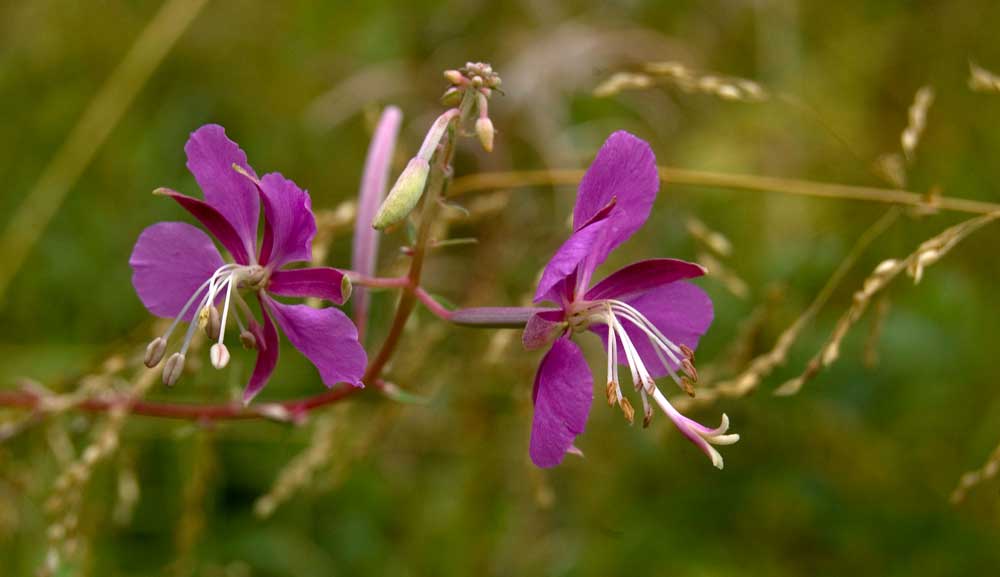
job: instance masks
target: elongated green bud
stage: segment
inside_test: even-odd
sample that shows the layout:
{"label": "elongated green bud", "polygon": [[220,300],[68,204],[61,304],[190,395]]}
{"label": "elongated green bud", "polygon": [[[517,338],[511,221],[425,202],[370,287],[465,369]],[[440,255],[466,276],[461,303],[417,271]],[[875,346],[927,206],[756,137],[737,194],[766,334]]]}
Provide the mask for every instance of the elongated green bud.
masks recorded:
{"label": "elongated green bud", "polygon": [[404,220],[416,206],[422,196],[430,171],[430,163],[452,120],[459,115],[459,110],[452,108],[441,114],[431,126],[417,155],[412,158],[396,182],[373,220],[372,227],[378,230],[384,230]]}
{"label": "elongated green bud", "polygon": [[427,160],[420,158],[412,158],[390,191],[386,199],[373,220],[372,225],[376,230],[383,230],[404,220],[416,206],[422,196],[430,171],[430,165]]}

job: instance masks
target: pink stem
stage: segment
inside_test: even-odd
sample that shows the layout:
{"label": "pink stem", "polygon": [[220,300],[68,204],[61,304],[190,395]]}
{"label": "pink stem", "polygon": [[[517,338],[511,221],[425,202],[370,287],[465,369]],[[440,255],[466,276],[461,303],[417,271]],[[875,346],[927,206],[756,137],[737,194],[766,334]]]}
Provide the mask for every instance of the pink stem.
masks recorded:
{"label": "pink stem", "polygon": [[422,287],[416,287],[415,292],[418,299],[435,315],[444,320],[451,320],[452,312],[441,305],[428,293]]}

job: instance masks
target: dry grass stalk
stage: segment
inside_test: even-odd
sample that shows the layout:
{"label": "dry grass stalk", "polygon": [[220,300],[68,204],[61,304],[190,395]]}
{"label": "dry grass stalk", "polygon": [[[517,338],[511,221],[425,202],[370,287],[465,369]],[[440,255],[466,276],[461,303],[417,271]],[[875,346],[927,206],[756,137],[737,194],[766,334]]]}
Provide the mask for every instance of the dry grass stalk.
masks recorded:
{"label": "dry grass stalk", "polygon": [[183,494],[183,508],[175,536],[176,553],[171,565],[171,573],[178,577],[194,575],[196,560],[194,555],[206,524],[205,502],[209,487],[216,470],[215,451],[211,431],[206,429],[199,432],[195,442],[192,466]]}
{"label": "dry grass stalk", "polygon": [[686,222],[686,227],[689,233],[693,238],[716,254],[723,257],[729,257],[732,253],[732,244],[723,234],[710,228],[703,222],[695,217],[689,217]]}
{"label": "dry grass stalk", "polygon": [[[63,560],[78,553],[80,544],[76,535],[83,495],[87,484],[97,465],[106,460],[115,453],[119,445],[120,432],[125,423],[129,407],[127,403],[120,403],[110,410],[101,426],[94,432],[91,443],[81,452],[80,456],[70,463],[56,479],[52,492],[46,503],[46,510],[53,520],[47,531],[48,545],[42,574],[51,574],[58,570]],[[141,398],[158,379],[158,371],[143,368],[129,388],[128,398],[134,399]],[[67,410],[73,405],[64,405],[60,409]],[[80,389],[88,389],[86,384]]]}
{"label": "dry grass stalk", "polygon": [[[755,343],[760,336],[768,320],[773,314],[775,308],[785,295],[783,289],[773,286],[767,293],[767,297],[752,310],[741,323],[736,336],[727,346],[725,351],[718,357],[720,360],[698,368],[700,380],[705,383],[712,383],[718,380],[718,375],[727,375],[735,373],[752,361]],[[679,411],[686,411],[718,399],[718,392],[710,385],[708,388],[697,388],[696,397],[681,394],[669,400]]]}
{"label": "dry grass stalk", "polygon": [[970,61],[970,75],[968,84],[970,89],[974,92],[993,93],[1000,93],[1000,76],[997,75],[983,68]]}
{"label": "dry grass stalk", "polygon": [[700,251],[697,255],[695,260],[708,269],[708,276],[717,280],[732,294],[738,298],[745,299],[749,296],[749,285],[731,269],[723,263],[708,251]]}
{"label": "dry grass stalk", "polygon": [[864,365],[870,369],[876,368],[879,362],[879,344],[886,319],[891,306],[891,301],[884,293],[876,302],[875,309],[870,328],[865,344],[863,358]]}
{"label": "dry grass stalk", "polygon": [[310,484],[317,472],[328,463],[335,453],[334,442],[342,437],[342,421],[345,415],[345,409],[341,408],[333,412],[321,416],[316,419],[311,440],[307,448],[296,456],[280,473],[268,493],[258,498],[254,505],[254,513],[260,518],[269,518],[278,507],[290,499],[294,494]]}
{"label": "dry grass stalk", "polygon": [[[668,186],[683,186],[753,192],[769,192],[800,196],[883,203],[917,208],[980,214],[989,214],[1000,210],[1000,204],[975,200],[932,195],[897,189],[848,185],[766,176],[714,172],[659,166],[660,179]],[[448,197],[453,198],[460,195],[492,189],[543,186],[578,185],[584,174],[585,170],[569,169],[552,169],[472,174],[455,179],[448,192]]]}
{"label": "dry grass stalk", "polygon": [[685,92],[711,95],[728,101],[759,102],[769,99],[770,95],[761,85],[753,81],[741,78],[702,73],[694,70],[678,62],[654,62],[643,64],[639,72],[619,72],[614,74],[594,89],[594,95],[600,97],[608,97],[627,90],[640,90],[659,85],[675,86]]}
{"label": "dry grass stalk", "polygon": [[986,462],[978,469],[969,471],[962,475],[957,485],[951,494],[950,499],[952,504],[957,505],[963,502],[971,490],[980,484],[995,478],[1000,470],[1000,444],[992,452]]}
{"label": "dry grass stalk", "polygon": [[862,316],[873,299],[903,272],[913,278],[915,284],[921,280],[924,268],[937,262],[955,246],[970,234],[1000,217],[1000,211],[968,220],[951,227],[934,237],[924,242],[911,254],[902,260],[889,259],[880,263],[864,281],[860,290],[855,293],[852,305],[839,319],[831,336],[823,347],[809,362],[803,374],[788,381],[774,391],[776,395],[794,395],[801,390],[802,386],[821,370],[837,360],[843,338]]}
{"label": "dry grass stalk", "polygon": [[809,325],[831,296],[836,288],[868,246],[895,222],[901,212],[897,207],[888,211],[864,232],[809,306],[778,338],[771,350],[754,358],[743,372],[731,379],[719,382],[714,386],[698,389],[696,398],[691,401],[683,401],[683,397],[678,397],[675,401],[699,405],[709,404],[720,398],[737,398],[745,396],[756,390],[761,381],[786,362],[789,351],[805,327]]}

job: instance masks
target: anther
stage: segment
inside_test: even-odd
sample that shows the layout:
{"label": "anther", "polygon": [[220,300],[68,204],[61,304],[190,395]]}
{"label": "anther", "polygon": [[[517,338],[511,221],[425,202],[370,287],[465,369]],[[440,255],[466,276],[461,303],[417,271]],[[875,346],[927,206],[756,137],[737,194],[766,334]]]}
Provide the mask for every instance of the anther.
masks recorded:
{"label": "anther", "polygon": [[690,397],[695,397],[695,389],[691,380],[686,376],[681,376],[680,381],[681,387],[686,394]]}
{"label": "anther", "polygon": [[179,379],[183,371],[185,362],[185,355],[181,353],[175,353],[169,357],[164,366],[162,377],[163,383],[168,386],[173,386]]}
{"label": "anther", "polygon": [[159,364],[164,355],[167,343],[166,339],[162,337],[157,337],[148,344],[145,354],[144,363],[148,368],[153,368]]}
{"label": "anther", "polygon": [[678,344],[679,348],[686,358],[693,362],[695,358],[695,353],[693,349],[684,344]]}
{"label": "anther", "polygon": [[204,329],[210,340],[218,340],[221,327],[221,318],[217,307],[211,304],[202,309],[207,311],[206,316],[206,320],[204,325]]}
{"label": "anther", "polygon": [[627,397],[623,397],[620,404],[625,417],[627,421],[631,424],[634,422],[634,409],[629,401]]}
{"label": "anther", "polygon": [[607,401],[609,406],[613,406],[617,401],[617,396],[618,384],[612,381],[608,381],[606,391]]}
{"label": "anther", "polygon": [[643,424],[643,428],[647,428],[650,424],[653,417],[653,411],[651,405],[646,404],[644,412]]}
{"label": "anther", "polygon": [[696,369],[690,358],[686,358],[681,361],[681,366],[683,370],[689,377],[692,382],[698,382],[698,374]]}
{"label": "anther", "polygon": [[213,366],[217,369],[222,369],[227,365],[230,359],[230,354],[226,346],[222,343],[214,343],[210,349],[210,359]]}
{"label": "anther", "polygon": [[240,339],[242,346],[246,349],[250,350],[255,349],[257,345],[256,338],[252,332],[248,330],[243,330],[240,334]]}

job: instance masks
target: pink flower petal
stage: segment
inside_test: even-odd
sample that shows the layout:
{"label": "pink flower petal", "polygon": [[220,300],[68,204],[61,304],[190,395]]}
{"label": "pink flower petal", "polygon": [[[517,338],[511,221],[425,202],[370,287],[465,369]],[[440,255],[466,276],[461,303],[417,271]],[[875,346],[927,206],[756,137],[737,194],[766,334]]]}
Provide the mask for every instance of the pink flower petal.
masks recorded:
{"label": "pink flower petal", "polygon": [[[129,263],[133,271],[132,281],[139,298],[152,314],[167,318],[176,317],[190,297],[224,263],[211,238],[197,227],[181,222],[161,222],[146,228],[140,235],[134,247]],[[185,320],[190,320],[197,310],[196,302],[185,315]]]}
{"label": "pink flower petal", "polygon": [[659,188],[659,177],[654,155],[648,143],[623,130],[612,134],[603,145],[581,182],[574,211],[574,230],[579,230],[613,200],[615,205],[608,219],[610,223],[606,236],[594,249],[593,259],[595,267],[601,263],[613,249],[625,241],[644,224],[647,219]]}
{"label": "pink flower petal", "polygon": [[[345,284],[345,275],[341,271],[331,268],[322,267],[288,270],[279,270],[272,273],[267,289],[270,293],[282,296],[306,298],[311,297],[325,299],[339,305],[343,303],[349,295],[350,284]],[[347,286],[347,294],[344,293]]]}
{"label": "pink flower petal", "polygon": [[260,258],[260,264],[269,266],[273,269],[291,262],[310,261],[312,253],[312,242],[317,230],[309,195],[290,180],[277,173],[269,173],[260,180],[259,192],[265,208],[265,233]]}
{"label": "pink flower petal", "polygon": [[608,219],[598,220],[575,232],[566,240],[549,261],[544,270],[535,294],[534,302],[551,301],[561,304],[565,300],[569,300],[575,287],[566,285],[567,278],[575,275],[582,264],[588,277],[592,270],[585,264],[591,262],[595,246],[599,245],[610,223]]}
{"label": "pink flower petal", "polygon": [[611,299],[626,300],[631,297],[659,286],[680,280],[699,277],[705,274],[706,270],[701,266],[697,264],[675,259],[662,258],[641,261],[625,267],[613,273],[589,290],[584,297],[588,300],[596,300]]}
{"label": "pink flower petal", "polygon": [[565,454],[573,448],[575,438],[584,432],[593,398],[593,382],[589,368],[578,346],[567,338],[555,340],[552,347],[542,360],[536,375],[533,395],[535,406],[531,435],[529,453],[534,465],[545,468],[554,467],[562,461]]}
{"label": "pink flower petal", "polygon": [[522,334],[522,343],[526,350],[536,350],[549,345],[566,329],[565,314],[563,310],[550,310],[536,313],[529,318]]}
{"label": "pink flower petal", "polygon": [[248,252],[242,239],[227,219],[217,209],[203,201],[165,188],[161,188],[154,192],[173,199],[203,224],[222,245],[230,252],[237,263],[245,265],[250,264],[251,255],[255,254],[252,250]]}
{"label": "pink flower petal", "polygon": [[[697,348],[700,337],[707,331],[713,319],[714,314],[712,302],[706,293],[699,287],[683,281],[668,283],[623,300],[639,311],[666,337],[677,345],[685,345],[693,350]],[[654,378],[668,375],[667,370],[657,356],[645,333],[626,320],[622,320],[630,339],[638,351],[643,362]],[[607,344],[607,325],[591,325],[590,330],[600,336],[606,348]],[[624,349],[619,341],[619,359],[622,364],[627,363]],[[677,369],[676,364],[671,362],[671,369]]]}
{"label": "pink flower petal", "polygon": [[237,144],[226,137],[224,128],[218,125],[210,124],[201,127],[192,134],[185,146],[187,157],[187,167],[194,176],[204,194],[205,201],[225,217],[240,238],[246,254],[254,254],[256,250],[259,215],[259,204],[257,191],[253,183],[232,168],[235,163],[251,175],[255,174],[247,162],[246,154]]}
{"label": "pink flower petal", "polygon": [[253,373],[243,395],[243,402],[248,405],[252,400],[266,385],[276,366],[279,354],[279,337],[275,326],[267,312],[267,308],[261,299],[261,311],[264,323],[262,328],[254,319],[250,321],[250,329],[257,339],[257,347],[258,353]]}
{"label": "pink flower petal", "polygon": [[335,308],[316,309],[303,305],[289,305],[283,304],[265,295],[262,299],[285,334],[295,347],[317,367],[323,382],[328,387],[341,382],[363,387],[361,378],[365,370],[367,358],[364,350],[358,342],[356,328],[343,312]]}

